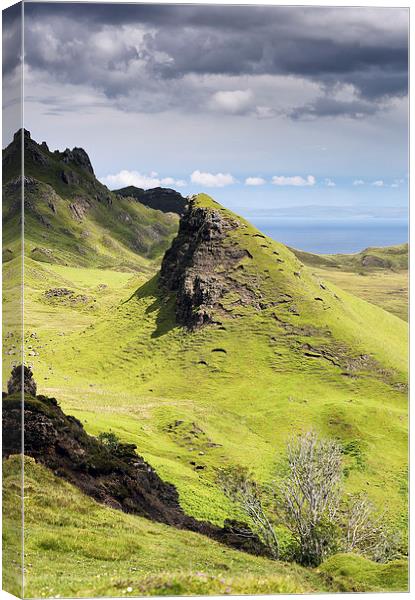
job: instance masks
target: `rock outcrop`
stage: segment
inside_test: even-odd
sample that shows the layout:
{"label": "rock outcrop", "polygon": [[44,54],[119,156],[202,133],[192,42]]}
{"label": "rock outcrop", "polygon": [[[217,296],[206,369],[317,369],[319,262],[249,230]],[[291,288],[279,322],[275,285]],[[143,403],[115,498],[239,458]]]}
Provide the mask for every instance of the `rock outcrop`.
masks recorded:
{"label": "rock outcrop", "polygon": [[62,161],[66,164],[70,165],[74,165],[81,168],[85,170],[92,175],[94,175],[94,171],[90,160],[88,155],[83,148],[74,147],[72,150],[66,149],[62,154]]}
{"label": "rock outcrop", "polygon": [[89,175],[94,176],[93,168],[88,155],[84,149],[76,147],[71,150],[67,148],[64,152],[57,151],[51,152],[45,142],[39,144],[31,138],[30,132],[25,129],[19,129],[14,135],[13,141],[7,146],[3,152],[3,169],[5,174],[4,181],[8,182],[8,170],[21,163],[22,145],[24,150],[25,163],[45,169],[52,167],[57,159],[62,165],[68,167],[62,171],[62,179],[65,183],[72,184],[79,183],[79,177],[75,172],[71,171],[70,167],[83,170]]}
{"label": "rock outcrop", "polygon": [[36,384],[34,380],[32,371],[29,367],[20,365],[21,366],[15,366],[12,371],[11,376],[7,384],[8,394],[21,394],[22,390],[24,390],[24,393],[29,395],[36,396],[37,388]]}
{"label": "rock outcrop", "polygon": [[180,506],[178,493],[175,486],[162,480],[148,463],[136,453],[136,445],[125,444],[110,435],[102,440],[87,434],[79,420],[64,413],[59,406],[57,400],[40,395],[36,396],[36,387],[31,370],[26,367],[19,366],[14,369],[8,386],[9,394],[3,394],[3,458],[21,453],[22,439],[21,435],[22,415],[21,393],[23,385],[25,391],[24,408],[24,453],[50,469],[58,476],[65,479],[99,502],[111,507],[179,528],[197,532],[237,549],[260,555],[267,555],[267,549],[246,524],[229,521],[221,528],[208,522],[202,522],[186,514]]}
{"label": "rock outcrop", "polygon": [[363,267],[376,268],[382,269],[386,268],[390,266],[385,260],[380,257],[373,255],[368,255],[370,254],[366,255],[363,255],[361,259],[361,263]]}
{"label": "rock outcrop", "polygon": [[181,216],[185,213],[186,208],[188,204],[188,200],[175,190],[167,188],[158,187],[146,190],[133,186],[129,186],[115,191],[116,194],[125,197],[132,197],[136,199],[141,203],[151,208],[167,213],[175,213]]}
{"label": "rock outcrop", "polygon": [[22,133],[23,135],[23,146],[25,158],[25,161],[28,160],[36,164],[44,166],[48,166],[48,153],[43,152],[41,146],[39,145],[32,139],[29,131],[25,129],[19,129],[14,135],[13,141],[5,150],[3,161],[3,168],[8,166],[8,158],[13,159],[12,154],[16,152],[21,154],[22,146]]}
{"label": "rock outcrop", "polygon": [[215,315],[221,312],[220,299],[227,293],[236,289],[239,284],[229,276],[231,272],[243,258],[249,257],[249,253],[239,246],[231,243],[227,236],[229,231],[239,226],[238,222],[222,215],[219,210],[195,206],[195,200],[190,200],[189,207],[181,220],[178,234],[163,259],[160,274],[160,286],[167,293],[176,293],[176,321],[192,330],[215,321]]}

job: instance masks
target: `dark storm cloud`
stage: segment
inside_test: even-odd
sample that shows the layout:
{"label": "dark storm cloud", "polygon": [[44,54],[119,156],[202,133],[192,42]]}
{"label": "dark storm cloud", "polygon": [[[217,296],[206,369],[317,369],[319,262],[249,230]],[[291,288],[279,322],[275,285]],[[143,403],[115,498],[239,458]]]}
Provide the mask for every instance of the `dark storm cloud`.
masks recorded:
{"label": "dark storm cloud", "polygon": [[6,75],[12,73],[21,63],[21,53],[22,35],[21,26],[22,6],[20,2],[3,11],[2,26],[3,31],[2,48],[2,58],[3,74]]}
{"label": "dark storm cloud", "polygon": [[[340,85],[353,85],[367,115],[377,110],[385,99],[405,95],[407,91],[408,48],[407,29],[407,12],[403,9],[383,9],[271,7],[74,4],[28,3],[26,7],[26,60],[30,67],[53,76],[60,82],[91,85],[110,98],[128,95],[139,89],[154,93],[156,98],[166,90],[166,106],[173,106],[176,100],[167,88],[189,75],[238,76],[250,75],[293,76],[317,83],[325,95],[314,107],[303,107],[317,115],[344,110],[346,114],[361,113],[347,102],[338,102],[335,108],[330,92]],[[94,45],[93,35],[104,31],[110,41],[107,46]],[[144,31],[140,39],[132,39],[131,27]],[[185,94],[176,85],[176,90],[182,98]],[[126,26],[130,34],[122,35]]]}

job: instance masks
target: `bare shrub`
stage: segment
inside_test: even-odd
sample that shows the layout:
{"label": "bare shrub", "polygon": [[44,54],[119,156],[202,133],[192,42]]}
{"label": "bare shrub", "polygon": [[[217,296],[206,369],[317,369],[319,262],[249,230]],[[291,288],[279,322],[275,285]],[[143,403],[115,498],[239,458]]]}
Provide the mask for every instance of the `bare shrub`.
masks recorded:
{"label": "bare shrub", "polygon": [[297,542],[299,551],[298,561],[303,565],[316,566],[336,549],[338,537],[338,517],[341,495],[342,461],[342,450],[336,442],[328,440],[321,440],[314,431],[310,431],[292,440],[287,447],[288,472],[279,487],[277,511]]}
{"label": "bare shrub", "polygon": [[350,497],[345,512],[345,517],[343,525],[343,549],[347,552],[358,552],[377,562],[385,563],[400,556],[401,535],[389,527],[385,519],[385,515],[377,512],[375,506],[369,499],[366,494],[357,494]]}
{"label": "bare shrub", "polygon": [[261,499],[261,491],[259,486],[254,480],[249,470],[243,467],[231,467],[220,470],[218,474],[218,481],[226,496],[232,501],[239,505],[241,509],[249,518],[252,524],[254,530],[269,550],[274,559],[279,559],[279,545],[277,537],[273,527],[264,509]]}
{"label": "bare shrub", "polygon": [[[338,551],[357,552],[377,562],[386,562],[400,556],[401,539],[399,533],[388,526],[385,515],[378,513],[365,494],[350,495],[347,499],[342,498],[343,460],[343,450],[335,440],[322,440],[313,430],[295,437],[287,444],[287,457],[285,474],[280,481],[269,486],[269,490],[275,501],[273,519],[289,531],[292,537],[293,543],[288,544],[290,557],[305,566],[317,566],[326,558]],[[249,517],[255,531],[276,559],[280,556],[280,544],[268,513],[268,506],[264,506],[263,492],[248,469],[241,467],[232,467],[219,471],[219,482],[226,495]]]}

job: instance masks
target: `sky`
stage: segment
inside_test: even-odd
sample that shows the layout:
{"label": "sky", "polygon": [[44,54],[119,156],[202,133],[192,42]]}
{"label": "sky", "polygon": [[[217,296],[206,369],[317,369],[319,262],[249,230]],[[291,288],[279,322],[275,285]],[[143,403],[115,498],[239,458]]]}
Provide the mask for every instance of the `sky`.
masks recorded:
{"label": "sky", "polygon": [[[46,141],[51,149],[81,146],[88,152],[98,178],[112,189],[130,185],[147,188],[160,186],[176,188],[184,195],[203,191],[244,216],[273,216],[327,219],[405,219],[408,200],[408,10],[399,8],[293,7],[37,3],[25,3],[25,126],[37,141]],[[4,65],[5,102],[3,146],[12,138],[16,114],[20,48],[15,10],[5,14]]]}

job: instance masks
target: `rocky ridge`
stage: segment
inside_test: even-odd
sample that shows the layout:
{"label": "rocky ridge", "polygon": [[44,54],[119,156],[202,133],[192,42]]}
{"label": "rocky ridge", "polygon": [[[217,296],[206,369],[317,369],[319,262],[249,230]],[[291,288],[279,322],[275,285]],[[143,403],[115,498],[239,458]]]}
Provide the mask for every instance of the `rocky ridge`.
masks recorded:
{"label": "rocky ridge", "polygon": [[[30,132],[25,129],[19,129],[14,135],[13,141],[9,145],[4,151],[3,158],[3,167],[7,172],[7,168],[12,165],[15,160],[16,153],[20,153],[22,148],[22,134],[23,136],[23,147],[25,162],[38,165],[47,166],[51,163],[50,154],[54,160],[59,160],[68,168],[72,167],[81,168],[93,177],[94,171],[88,155],[83,148],[74,147],[72,150],[68,148],[61,152],[57,150],[51,153],[45,141],[39,144],[31,138]],[[61,176],[64,178],[64,169]]]}
{"label": "rocky ridge", "polygon": [[125,197],[133,197],[141,203],[151,208],[165,212],[170,212],[178,214],[180,216],[184,215],[189,201],[178,192],[172,189],[158,187],[146,190],[133,186],[129,186],[115,191],[117,195]]}
{"label": "rocky ridge", "polygon": [[[144,260],[161,259],[162,254],[177,230],[178,221],[175,214],[164,214],[137,203],[134,198],[118,196],[99,181],[95,176],[91,162],[85,150],[78,147],[61,151],[50,151],[46,142],[37,143],[27,130],[19,130],[12,141],[3,151],[3,224],[8,245],[6,259],[13,259],[13,247],[18,230],[16,221],[20,223],[22,191],[24,191],[25,236],[32,246],[31,258],[44,262],[82,266],[94,265],[126,268],[130,270],[141,269]],[[24,178],[21,174],[22,149],[24,153]],[[163,194],[164,189],[154,194]]]}

